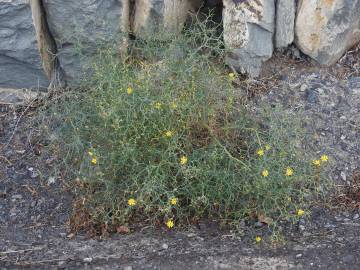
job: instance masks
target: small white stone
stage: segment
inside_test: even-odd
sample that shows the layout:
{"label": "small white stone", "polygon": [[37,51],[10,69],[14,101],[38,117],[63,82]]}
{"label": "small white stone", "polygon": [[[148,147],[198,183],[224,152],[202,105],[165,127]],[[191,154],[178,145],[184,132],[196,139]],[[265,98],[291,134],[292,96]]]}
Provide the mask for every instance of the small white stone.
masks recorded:
{"label": "small white stone", "polygon": [[54,184],[56,180],[55,177],[52,176],[48,178],[48,185],[50,185]]}
{"label": "small white stone", "polygon": [[302,92],[306,91],[307,87],[307,85],[306,84],[302,84],[300,88],[301,93]]}
{"label": "small white stone", "polygon": [[166,249],[164,250],[168,249],[168,244],[164,243],[164,245],[163,243],[161,247],[163,248],[161,249]]}
{"label": "small white stone", "polygon": [[86,258],[85,258],[82,260],[86,263],[88,263],[92,262],[93,259],[90,257]]}
{"label": "small white stone", "polygon": [[340,174],[341,177],[343,181],[346,181],[347,177],[346,178],[346,174],[343,170]]}
{"label": "small white stone", "polygon": [[301,258],[302,257],[302,253],[301,255],[300,253],[295,256],[297,258]]}

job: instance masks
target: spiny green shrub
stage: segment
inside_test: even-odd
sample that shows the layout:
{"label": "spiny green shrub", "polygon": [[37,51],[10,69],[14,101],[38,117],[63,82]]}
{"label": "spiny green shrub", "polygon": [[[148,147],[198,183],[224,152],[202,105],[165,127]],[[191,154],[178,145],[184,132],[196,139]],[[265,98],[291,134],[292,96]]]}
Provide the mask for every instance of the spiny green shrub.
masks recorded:
{"label": "spiny green shrub", "polygon": [[61,156],[77,182],[83,205],[89,211],[92,221],[131,226],[138,224],[164,224],[171,227],[204,219],[217,219],[234,226],[241,219],[264,218],[268,220],[293,219],[303,214],[299,209],[305,206],[304,195],[313,193],[320,178],[320,171],[297,146],[303,137],[299,122],[294,116],[284,114],[281,109],[263,108],[262,113],[252,114],[238,100],[237,89],[232,85],[236,75],[227,71],[221,60],[224,55],[221,43],[207,30],[197,28],[175,37],[169,42],[154,40],[133,41],[131,54],[127,58],[119,59],[113,49],[101,50],[95,59],[91,76],[84,85],[85,90],[67,92],[55,102],[47,112],[52,118],[50,127],[55,142],[59,147]]}

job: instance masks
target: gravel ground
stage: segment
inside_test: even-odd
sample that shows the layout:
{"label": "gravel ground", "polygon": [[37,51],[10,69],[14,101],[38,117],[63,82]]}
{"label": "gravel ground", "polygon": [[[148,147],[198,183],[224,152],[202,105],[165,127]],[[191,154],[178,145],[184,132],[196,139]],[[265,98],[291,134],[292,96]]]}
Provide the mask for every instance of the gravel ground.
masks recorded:
{"label": "gravel ground", "polygon": [[[360,214],[359,210],[334,212],[318,207],[311,209],[312,215],[307,219],[303,219],[286,233],[284,245],[272,246],[266,241],[260,244],[254,244],[253,234],[263,233],[266,228],[254,228],[251,232],[240,237],[209,224],[190,228],[185,231],[165,231],[148,228],[128,235],[112,235],[105,239],[89,239],[84,235],[74,235],[69,232],[67,226],[73,198],[67,184],[43,173],[45,169],[50,171],[56,161],[42,152],[43,141],[28,125],[34,110],[29,106],[16,112],[8,104],[0,110],[0,269],[201,269],[360,269],[360,245]],[[308,61],[269,63],[269,68],[282,78],[264,94],[255,97],[250,104],[282,104],[285,110],[294,112],[304,119],[308,133],[308,139],[302,143],[305,148],[329,154],[333,162],[328,174],[329,178],[339,185],[350,184],[353,174],[360,169],[360,74],[354,72],[349,76],[339,78],[338,73],[318,68],[310,68]]]}

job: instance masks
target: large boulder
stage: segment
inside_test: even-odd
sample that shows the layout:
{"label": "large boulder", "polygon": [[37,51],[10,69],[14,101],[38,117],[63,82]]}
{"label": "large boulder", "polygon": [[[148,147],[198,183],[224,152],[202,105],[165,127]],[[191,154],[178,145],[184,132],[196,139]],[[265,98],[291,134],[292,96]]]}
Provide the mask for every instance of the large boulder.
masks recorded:
{"label": "large boulder", "polygon": [[35,29],[32,20],[32,15],[30,6],[27,0],[0,0],[0,87],[17,88],[27,88],[40,89],[48,87],[49,81],[43,69],[39,51],[37,45]]}
{"label": "large boulder", "polygon": [[42,0],[47,18],[47,22],[51,33],[56,43],[59,64],[64,74],[64,78],[69,86],[77,86],[91,69],[93,57],[100,48],[104,46],[113,46],[117,43],[120,48],[126,38],[129,22],[129,0]]}
{"label": "large boulder", "polygon": [[300,50],[314,59],[322,65],[331,65],[337,62],[346,51],[360,41],[360,0],[300,0],[299,4],[295,30],[296,38],[296,43]]}
{"label": "large boulder", "polygon": [[275,24],[275,7],[274,0],[250,0],[246,1],[240,0],[224,0],[223,18],[224,28],[224,40],[226,48],[228,52],[226,61],[231,66],[242,73],[246,73],[255,78],[260,75],[262,64],[272,56],[273,52],[273,39]]}
{"label": "large boulder", "polygon": [[285,48],[294,41],[294,29],[295,25],[296,5],[295,0],[277,0],[276,5],[276,25],[275,44],[276,48]]}
{"label": "large boulder", "polygon": [[178,33],[182,30],[187,19],[190,11],[195,11],[203,2],[199,0],[135,0],[135,14],[133,19],[132,30],[137,37],[145,38],[154,37],[155,33],[156,38],[165,39],[171,38],[171,36]]}

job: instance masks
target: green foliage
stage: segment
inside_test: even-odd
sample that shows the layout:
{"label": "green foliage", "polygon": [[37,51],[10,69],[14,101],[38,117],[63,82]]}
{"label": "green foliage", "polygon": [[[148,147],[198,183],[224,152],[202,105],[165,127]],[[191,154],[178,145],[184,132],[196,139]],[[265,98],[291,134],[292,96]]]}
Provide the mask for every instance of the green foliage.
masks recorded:
{"label": "green foliage", "polygon": [[[170,219],[175,221],[176,226],[201,219],[215,218],[229,224],[236,224],[237,220],[264,217],[275,220],[296,218],[296,210],[304,206],[304,195],[312,193],[318,182],[320,172],[297,146],[303,134],[298,121],[293,115],[284,115],[280,108],[266,108],[256,115],[249,112],[238,100],[232,77],[225,72],[225,66],[219,62],[223,57],[222,45],[209,30],[199,27],[174,38],[169,42],[160,42],[155,38],[146,42],[134,41],[131,55],[125,59],[119,59],[113,49],[102,50],[94,61],[93,74],[86,84],[86,91],[74,91],[64,94],[51,108],[52,132],[59,135],[53,140],[60,148],[61,156],[74,175],[85,199],[84,204],[95,221],[119,224],[163,224]],[[286,177],[286,169],[290,167],[294,173]]]}

